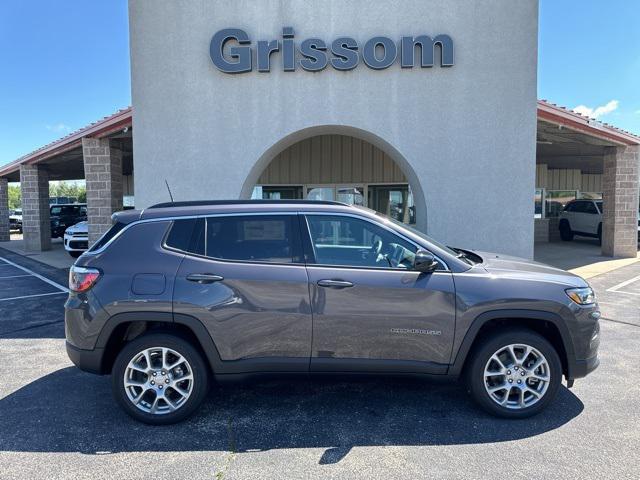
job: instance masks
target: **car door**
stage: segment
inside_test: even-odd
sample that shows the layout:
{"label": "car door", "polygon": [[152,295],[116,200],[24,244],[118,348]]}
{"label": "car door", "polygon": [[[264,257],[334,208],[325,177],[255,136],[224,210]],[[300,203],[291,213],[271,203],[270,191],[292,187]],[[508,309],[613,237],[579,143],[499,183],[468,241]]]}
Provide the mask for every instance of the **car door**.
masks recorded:
{"label": "car door", "polygon": [[589,225],[588,218],[589,216],[586,212],[586,206],[587,202],[583,201],[577,201],[573,204],[571,226],[572,230],[585,233],[589,233]]}
{"label": "car door", "polygon": [[177,274],[174,293],[174,313],[198,318],[210,333],[222,361],[228,361],[225,372],[275,370],[308,371],[312,330],[307,273],[303,262],[297,213],[282,215],[236,215],[214,216],[198,220],[192,240]]}
{"label": "car door", "polygon": [[451,354],[455,322],[455,296],[452,275],[442,262],[438,272],[422,273],[411,269],[418,246],[397,234],[389,227],[358,216],[326,214],[305,214],[303,235],[309,280],[313,318],[312,371],[361,370],[372,371],[421,371],[427,373],[444,373]]}

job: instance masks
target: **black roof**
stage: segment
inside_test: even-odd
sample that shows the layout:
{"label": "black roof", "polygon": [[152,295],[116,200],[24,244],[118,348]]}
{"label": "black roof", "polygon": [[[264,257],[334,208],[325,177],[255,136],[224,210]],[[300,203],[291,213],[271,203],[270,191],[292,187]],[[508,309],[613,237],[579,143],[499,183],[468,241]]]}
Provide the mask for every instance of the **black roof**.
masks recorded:
{"label": "black roof", "polygon": [[185,207],[200,206],[238,205],[266,204],[293,205],[305,204],[336,205],[343,206],[348,205],[341,202],[331,201],[303,200],[259,200],[206,200],[188,201],[166,202],[155,204],[149,207],[149,209],[160,208]]}

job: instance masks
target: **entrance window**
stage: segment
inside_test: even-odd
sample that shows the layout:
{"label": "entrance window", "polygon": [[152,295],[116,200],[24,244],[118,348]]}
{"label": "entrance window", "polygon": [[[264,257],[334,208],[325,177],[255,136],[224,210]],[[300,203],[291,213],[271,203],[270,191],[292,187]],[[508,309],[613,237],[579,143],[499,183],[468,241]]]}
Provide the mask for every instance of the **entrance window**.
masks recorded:
{"label": "entrance window", "polygon": [[543,218],[543,206],[544,190],[540,188],[536,188],[534,194],[534,218]]}
{"label": "entrance window", "polygon": [[337,187],[337,201],[345,203],[352,205],[364,205],[364,188],[360,186],[356,186],[352,187]]}
{"label": "entrance window", "polygon": [[562,190],[550,190],[546,191],[545,200],[545,217],[557,217],[569,201],[574,200],[578,197],[577,191],[573,190],[564,191]]}
{"label": "entrance window", "polygon": [[378,185],[368,187],[368,205],[371,209],[388,216],[398,221],[408,224],[415,224],[415,207],[413,203],[413,198],[408,185],[394,185],[390,186]]}
{"label": "entrance window", "polygon": [[256,199],[285,200],[304,199],[319,201],[336,201],[352,205],[366,206],[393,219],[406,224],[416,224],[416,212],[410,187],[406,184],[383,185],[377,184],[348,184],[344,185],[322,184],[320,185],[269,185],[261,185],[255,186],[251,198]]}
{"label": "entrance window", "polygon": [[335,201],[335,189],[332,187],[307,187],[307,199],[311,200],[320,201]]}
{"label": "entrance window", "polygon": [[302,199],[302,186],[255,186],[252,196],[252,199],[274,200],[289,200]]}

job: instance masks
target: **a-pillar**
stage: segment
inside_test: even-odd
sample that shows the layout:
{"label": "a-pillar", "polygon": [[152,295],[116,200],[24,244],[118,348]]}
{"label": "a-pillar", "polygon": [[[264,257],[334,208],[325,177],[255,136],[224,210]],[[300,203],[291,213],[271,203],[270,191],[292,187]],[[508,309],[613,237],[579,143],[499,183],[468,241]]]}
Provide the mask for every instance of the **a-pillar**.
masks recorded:
{"label": "a-pillar", "polygon": [[639,168],[639,157],[640,145],[623,147],[608,147],[605,153],[603,171],[603,203],[604,207],[602,229],[602,251],[603,255],[619,257],[637,257],[638,234]]}
{"label": "a-pillar", "polygon": [[23,233],[25,251],[43,251],[51,249],[51,230],[49,196],[49,176],[45,167],[37,165],[20,165],[20,180],[22,211]]}
{"label": "a-pillar", "polygon": [[123,200],[122,152],[113,141],[106,139],[83,138],[82,141],[87,200],[87,215],[89,239],[89,246],[96,242],[112,225],[111,217],[114,212],[122,210]]}

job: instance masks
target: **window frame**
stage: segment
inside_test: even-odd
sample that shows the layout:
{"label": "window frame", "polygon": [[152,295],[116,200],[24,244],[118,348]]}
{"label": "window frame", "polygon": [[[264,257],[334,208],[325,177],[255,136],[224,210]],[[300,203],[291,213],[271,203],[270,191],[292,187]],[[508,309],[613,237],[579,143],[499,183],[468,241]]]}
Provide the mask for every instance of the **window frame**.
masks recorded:
{"label": "window frame", "polygon": [[416,272],[421,273],[416,270],[386,267],[347,265],[322,264],[316,263],[308,216],[320,216],[343,217],[354,218],[365,222],[382,229],[400,238],[404,241],[414,246],[418,250],[425,250],[432,254],[440,266],[433,273],[452,273],[446,262],[436,255],[428,248],[403,235],[394,229],[363,216],[354,214],[338,212],[313,212],[305,211],[299,213],[303,217],[300,224],[305,263],[307,267],[334,268],[339,268],[359,270],[374,270],[400,272]]}

